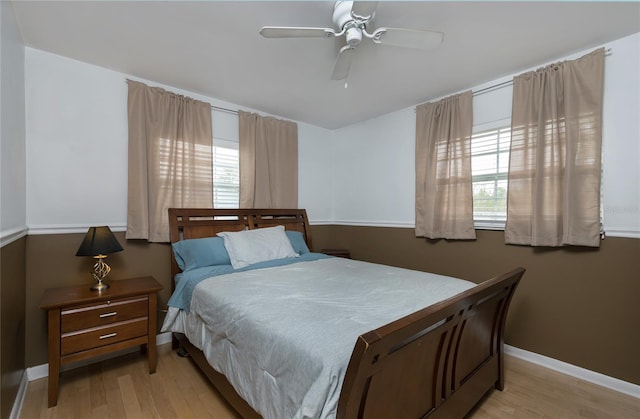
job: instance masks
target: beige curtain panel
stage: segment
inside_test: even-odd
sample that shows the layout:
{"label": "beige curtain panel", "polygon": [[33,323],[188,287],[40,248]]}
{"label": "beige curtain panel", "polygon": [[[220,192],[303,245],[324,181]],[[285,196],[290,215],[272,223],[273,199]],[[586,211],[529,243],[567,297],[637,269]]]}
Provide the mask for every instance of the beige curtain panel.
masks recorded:
{"label": "beige curtain panel", "polygon": [[147,86],[141,83],[128,80],[128,124],[129,138],[127,239],[146,239],[151,242],[169,242],[168,207],[196,207],[211,208],[213,202],[212,129],[210,104],[172,93],[160,88]]}
{"label": "beige curtain panel", "polygon": [[514,80],[507,216],[505,231],[505,243],[538,246],[562,246],[566,245],[599,246],[601,226],[600,219],[601,145],[604,70],[604,49],[599,49],[576,60],[563,62],[517,76]]}
{"label": "beige curtain panel", "polygon": [[449,239],[476,239],[473,221],[473,202],[471,160],[472,112],[472,92],[468,91],[436,102],[419,105],[416,110],[416,236],[434,239],[442,238]]}
{"label": "beige curtain panel", "polygon": [[297,124],[293,122],[280,120],[270,117],[262,117],[256,114],[239,111],[239,154],[240,176],[240,208],[297,208],[298,204],[298,131]]}

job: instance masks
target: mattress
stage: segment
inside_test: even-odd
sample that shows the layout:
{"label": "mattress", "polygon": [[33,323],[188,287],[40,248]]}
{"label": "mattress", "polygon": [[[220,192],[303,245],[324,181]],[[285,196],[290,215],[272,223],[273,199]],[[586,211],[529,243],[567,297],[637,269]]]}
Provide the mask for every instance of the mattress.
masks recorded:
{"label": "mattress", "polygon": [[211,366],[226,377],[240,395],[264,418],[334,418],[346,369],[358,336],[406,315],[455,295],[474,286],[472,282],[433,274],[348,259],[331,257],[221,275],[201,280],[193,289],[189,311],[170,306],[161,330],[184,333],[195,346],[202,350]]}

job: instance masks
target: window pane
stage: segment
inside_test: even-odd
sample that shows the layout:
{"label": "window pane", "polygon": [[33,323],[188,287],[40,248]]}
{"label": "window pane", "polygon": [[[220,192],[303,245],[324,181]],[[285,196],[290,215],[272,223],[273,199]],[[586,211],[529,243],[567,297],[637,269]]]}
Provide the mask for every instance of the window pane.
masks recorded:
{"label": "window pane", "polygon": [[474,176],[486,174],[495,174],[497,170],[497,162],[496,155],[495,153],[491,155],[486,155],[472,156],[472,172]]}
{"label": "window pane", "polygon": [[500,152],[498,155],[498,172],[500,173],[504,173],[504,174],[508,173],[509,158],[509,154],[508,150],[505,152]]}
{"label": "window pane", "polygon": [[506,219],[506,202],[507,180],[473,182],[474,208],[474,221],[500,221],[504,222]]}
{"label": "window pane", "polygon": [[213,204],[215,208],[238,208],[239,204],[239,155],[237,149],[215,146],[213,148],[213,164],[214,188],[213,192],[214,200]]}
{"label": "window pane", "polygon": [[492,225],[503,228],[506,217],[507,176],[509,163],[510,127],[504,127],[474,134],[472,138],[472,159],[474,218],[476,224]]}

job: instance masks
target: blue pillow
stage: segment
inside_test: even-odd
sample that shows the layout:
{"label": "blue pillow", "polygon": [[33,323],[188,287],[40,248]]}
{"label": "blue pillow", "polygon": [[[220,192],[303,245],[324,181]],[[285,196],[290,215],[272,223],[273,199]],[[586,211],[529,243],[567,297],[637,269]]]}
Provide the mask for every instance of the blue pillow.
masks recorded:
{"label": "blue pillow", "polygon": [[194,269],[208,266],[223,265],[230,265],[231,263],[228,253],[224,245],[224,240],[220,237],[208,237],[197,239],[189,239],[176,242],[172,244],[173,251],[178,265],[182,271],[188,271]]}
{"label": "blue pillow", "polygon": [[295,252],[301,255],[305,254],[310,252],[306,243],[302,232],[296,231],[285,231],[288,237]]}

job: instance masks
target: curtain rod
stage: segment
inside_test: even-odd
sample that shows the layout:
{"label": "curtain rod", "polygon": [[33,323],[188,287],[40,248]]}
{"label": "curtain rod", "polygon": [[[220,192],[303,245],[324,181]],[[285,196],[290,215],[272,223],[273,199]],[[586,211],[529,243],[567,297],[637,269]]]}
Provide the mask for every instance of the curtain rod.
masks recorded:
{"label": "curtain rod", "polygon": [[[484,88],[472,92],[473,96],[504,86],[511,85],[513,84],[513,80],[510,80],[503,82]],[[211,105],[211,109],[217,110],[228,113],[238,115],[238,110],[235,110],[227,108]],[[605,56],[608,56],[612,54],[612,48],[607,48],[609,49],[605,49]]]}
{"label": "curtain rod", "polygon": [[[213,109],[233,114],[238,114],[238,110],[235,110],[227,108],[211,105],[210,104],[211,109]],[[167,90],[168,92],[176,94],[180,95],[179,94],[169,90]],[[130,79],[125,79],[125,83],[129,83]],[[135,81],[137,80],[131,80],[138,83],[142,83],[144,84],[146,83]]]}
{"label": "curtain rod", "polygon": [[496,84],[482,89],[477,90],[472,92],[472,96],[476,95],[481,94],[490,90],[496,89],[503,86],[511,85],[513,84],[513,80],[507,80],[507,81],[499,83]]}
{"label": "curtain rod", "polygon": [[211,109],[218,110],[224,112],[233,114],[237,115],[238,114],[238,110],[235,110],[217,106],[211,105]]}
{"label": "curtain rod", "polygon": [[[513,84],[513,80],[511,79],[491,86],[474,91],[472,93],[473,96],[501,87],[511,85]],[[613,53],[612,48],[609,48],[605,49],[605,56],[609,56]]]}

